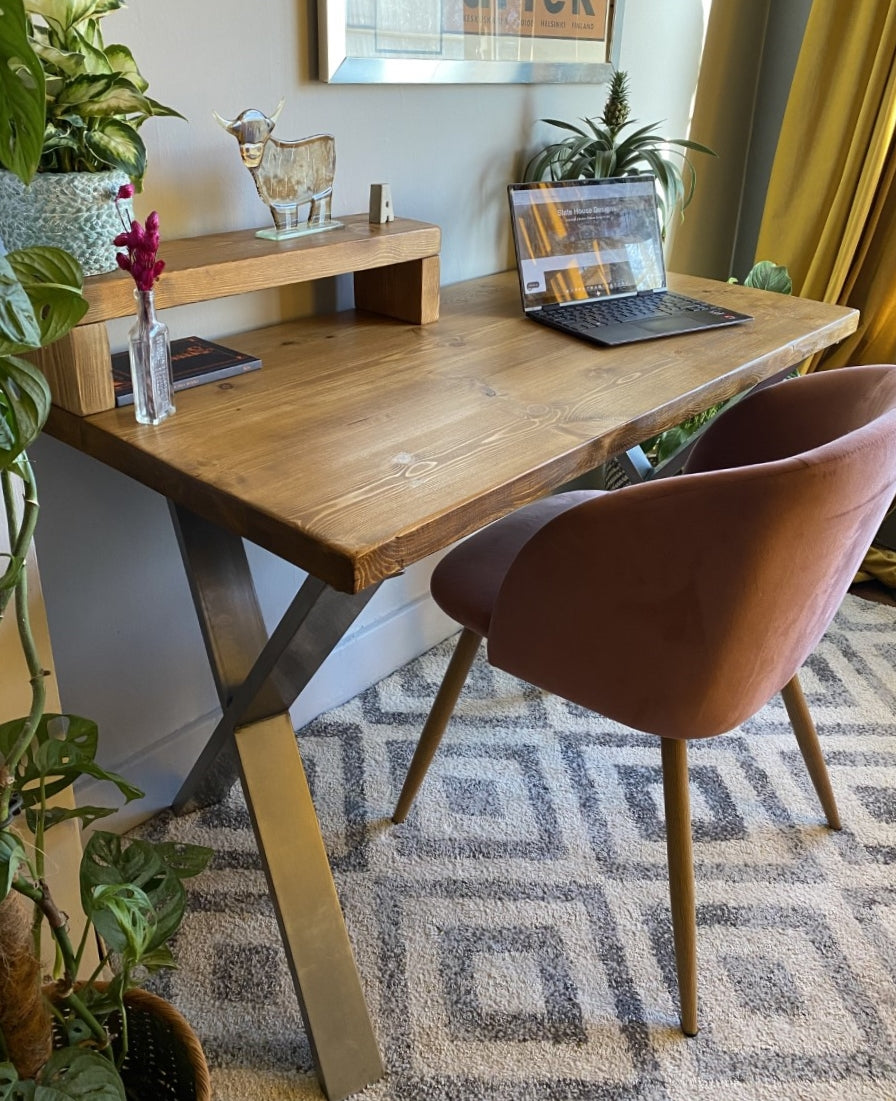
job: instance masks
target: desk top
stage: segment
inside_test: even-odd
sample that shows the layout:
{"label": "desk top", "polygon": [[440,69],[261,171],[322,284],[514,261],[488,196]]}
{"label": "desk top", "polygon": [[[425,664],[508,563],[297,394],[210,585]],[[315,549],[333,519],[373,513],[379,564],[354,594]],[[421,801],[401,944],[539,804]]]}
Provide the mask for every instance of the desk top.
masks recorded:
{"label": "desk top", "polygon": [[177,414],[156,428],[136,425],[130,406],[82,418],[53,407],[47,432],[343,590],[359,591],[599,465],[603,460],[841,340],[855,330],[859,315],[851,309],[690,277],[670,276],[671,287],[755,316],[749,324],[611,349],[597,348],[523,318],[515,274],[503,273],[442,288],[441,320],[421,327],[352,310],[221,338],[229,345],[261,355],[263,370],[176,394]]}

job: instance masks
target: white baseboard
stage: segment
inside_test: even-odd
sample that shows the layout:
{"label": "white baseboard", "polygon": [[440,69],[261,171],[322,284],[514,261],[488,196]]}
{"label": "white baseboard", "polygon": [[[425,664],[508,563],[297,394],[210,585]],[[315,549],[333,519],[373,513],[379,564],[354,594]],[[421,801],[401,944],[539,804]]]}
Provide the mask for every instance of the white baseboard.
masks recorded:
{"label": "white baseboard", "polygon": [[[342,704],[458,630],[458,626],[440,611],[427,594],[368,624],[344,638],[318,672],[291,710],[293,725],[298,730],[322,713]],[[99,821],[96,827],[122,833],[153,816],[170,805],[217,724],[220,713],[216,710],[198,718],[119,762],[107,763],[107,767],[121,774],[146,792],[145,798],[127,805],[110,817]],[[109,785],[93,780],[77,785],[76,796],[80,805],[110,805]]]}

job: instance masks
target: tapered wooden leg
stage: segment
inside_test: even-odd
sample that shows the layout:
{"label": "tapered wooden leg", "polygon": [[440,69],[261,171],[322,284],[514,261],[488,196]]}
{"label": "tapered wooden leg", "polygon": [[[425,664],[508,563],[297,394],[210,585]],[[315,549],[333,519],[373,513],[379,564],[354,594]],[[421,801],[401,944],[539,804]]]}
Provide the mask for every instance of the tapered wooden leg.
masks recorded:
{"label": "tapered wooden leg", "polygon": [[693,1036],[698,1032],[697,1008],[696,908],[686,740],[663,738],[661,743],[671,911],[681,1010],[681,1028],[686,1035]]}
{"label": "tapered wooden leg", "polygon": [[822,754],[820,742],[797,675],[781,689],[781,693],[801,752],[812,782],[825,814],[830,828],[834,830],[841,830],[841,822],[827,767]]}
{"label": "tapered wooden leg", "polygon": [[400,823],[405,819],[437,749],[481,642],[481,636],[466,627],[462,632],[422,732],[392,818],[394,823]]}

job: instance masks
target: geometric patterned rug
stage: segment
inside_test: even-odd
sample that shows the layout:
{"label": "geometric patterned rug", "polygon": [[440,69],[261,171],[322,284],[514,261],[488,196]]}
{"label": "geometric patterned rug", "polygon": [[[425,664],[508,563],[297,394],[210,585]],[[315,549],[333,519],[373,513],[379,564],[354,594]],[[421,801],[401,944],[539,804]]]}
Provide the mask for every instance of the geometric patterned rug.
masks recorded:
{"label": "geometric patterned rug", "polygon": [[[477,662],[408,821],[396,828],[388,821],[413,748],[454,643],[444,643],[302,730],[299,741],[387,1074],[358,1101],[871,1101],[896,1099],[896,609],[850,596],[801,676],[817,724],[844,825],[839,834],[826,829],[780,699],[736,731],[689,746],[697,880],[700,1033],[690,1040],[680,1033],[670,931],[658,739],[637,734]],[[317,1101],[321,1098],[239,786],[223,804],[177,819],[164,813],[138,832],[211,845],[216,854],[209,871],[188,883],[191,909],[174,949],[181,967],[156,985],[186,1014],[205,1045],[217,1101]]]}

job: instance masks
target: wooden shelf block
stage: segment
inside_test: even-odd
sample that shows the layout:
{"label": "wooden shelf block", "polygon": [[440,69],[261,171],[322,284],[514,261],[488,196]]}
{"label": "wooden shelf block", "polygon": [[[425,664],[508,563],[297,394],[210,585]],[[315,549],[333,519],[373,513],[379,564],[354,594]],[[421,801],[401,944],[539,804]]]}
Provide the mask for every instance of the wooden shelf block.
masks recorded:
{"label": "wooden shelf block", "polygon": [[48,347],[29,354],[28,358],[39,367],[48,381],[54,404],[82,416],[114,408],[114,394],[111,371],[111,355],[108,334],[104,322],[76,327],[58,341]]}
{"label": "wooden shelf block", "polygon": [[438,255],[379,268],[354,272],[355,307],[417,324],[427,324],[437,320],[439,315],[440,268]]}

